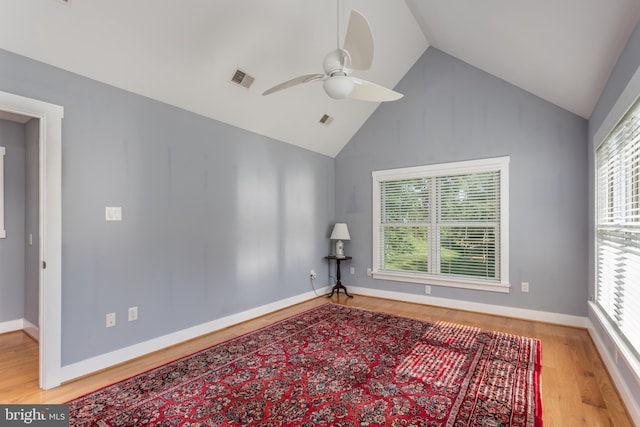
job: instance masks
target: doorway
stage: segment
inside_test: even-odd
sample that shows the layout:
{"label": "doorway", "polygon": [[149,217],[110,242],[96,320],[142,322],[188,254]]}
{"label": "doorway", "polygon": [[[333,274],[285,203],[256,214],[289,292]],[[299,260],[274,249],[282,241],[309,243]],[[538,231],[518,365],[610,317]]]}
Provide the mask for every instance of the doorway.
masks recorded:
{"label": "doorway", "polygon": [[7,332],[21,329],[34,339],[38,341],[39,291],[39,181],[38,177],[39,167],[39,119],[0,112],[0,291],[3,295],[0,299],[0,332]]}
{"label": "doorway", "polygon": [[45,102],[5,92],[0,92],[0,113],[5,117],[18,117],[39,119],[38,140],[39,156],[38,160],[39,176],[39,199],[38,226],[40,238],[38,261],[40,267],[38,275],[39,313],[39,384],[41,389],[48,389],[59,386],[61,382],[61,226],[61,150],[63,107]]}

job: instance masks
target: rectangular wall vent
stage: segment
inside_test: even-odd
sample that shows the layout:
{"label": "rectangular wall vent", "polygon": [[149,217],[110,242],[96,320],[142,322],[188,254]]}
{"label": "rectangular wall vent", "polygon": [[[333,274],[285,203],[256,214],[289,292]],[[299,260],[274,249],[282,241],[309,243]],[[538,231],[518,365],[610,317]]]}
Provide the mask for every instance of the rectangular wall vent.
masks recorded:
{"label": "rectangular wall vent", "polygon": [[249,75],[245,72],[239,69],[236,69],[231,79],[231,82],[248,89],[254,82],[255,78]]}
{"label": "rectangular wall vent", "polygon": [[330,116],[326,114],[325,114],[320,118],[319,123],[320,123],[326,126],[329,126],[333,120],[334,119]]}

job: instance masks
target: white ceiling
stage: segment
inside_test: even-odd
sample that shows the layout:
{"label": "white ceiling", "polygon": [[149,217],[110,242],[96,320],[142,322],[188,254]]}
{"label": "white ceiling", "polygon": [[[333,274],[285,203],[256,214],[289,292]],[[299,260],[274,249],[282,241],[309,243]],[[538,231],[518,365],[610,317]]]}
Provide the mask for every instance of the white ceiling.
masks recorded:
{"label": "white ceiling", "polygon": [[[337,10],[335,1],[265,0],[70,0],[69,6],[62,0],[0,0],[0,48],[5,49],[247,130],[334,157],[380,104],[328,98],[318,82],[302,85],[264,97],[260,93],[276,84],[305,73],[322,72],[322,60],[337,44]],[[435,47],[583,117],[589,117],[612,68],[640,16],[639,0],[340,0],[340,37],[344,36],[350,9],[357,9],[369,20],[375,40],[375,55],[372,69],[353,75],[393,88],[430,45]],[[257,79],[249,90],[229,82],[237,66]],[[335,118],[329,127],[317,123],[324,113]]]}

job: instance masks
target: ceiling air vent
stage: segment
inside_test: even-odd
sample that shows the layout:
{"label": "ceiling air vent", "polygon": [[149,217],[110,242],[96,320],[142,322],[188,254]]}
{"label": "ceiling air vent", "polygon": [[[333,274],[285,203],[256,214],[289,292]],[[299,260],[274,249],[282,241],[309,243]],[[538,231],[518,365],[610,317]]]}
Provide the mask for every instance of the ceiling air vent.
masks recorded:
{"label": "ceiling air vent", "polygon": [[320,123],[326,126],[329,126],[333,120],[333,118],[326,114],[325,114],[320,118],[319,123]]}
{"label": "ceiling air vent", "polygon": [[236,69],[231,79],[231,82],[248,89],[254,82],[255,78],[249,75],[245,72],[239,69]]}
{"label": "ceiling air vent", "polygon": [[56,0],[60,3],[70,7],[71,5],[71,0]]}

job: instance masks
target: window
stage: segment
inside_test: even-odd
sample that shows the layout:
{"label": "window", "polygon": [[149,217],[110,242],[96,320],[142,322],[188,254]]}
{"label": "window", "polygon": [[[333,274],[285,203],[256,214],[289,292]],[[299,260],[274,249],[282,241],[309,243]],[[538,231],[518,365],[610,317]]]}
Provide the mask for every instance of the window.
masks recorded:
{"label": "window", "polygon": [[640,266],[640,101],[636,100],[632,107],[596,150],[597,185],[596,230],[596,302],[617,331],[638,356],[640,352]]}
{"label": "window", "polygon": [[4,162],[4,158],[6,150],[5,147],[0,147],[0,238],[6,238],[6,232],[4,220]]}
{"label": "window", "polygon": [[373,172],[373,277],[381,279],[508,292],[508,157]]}

